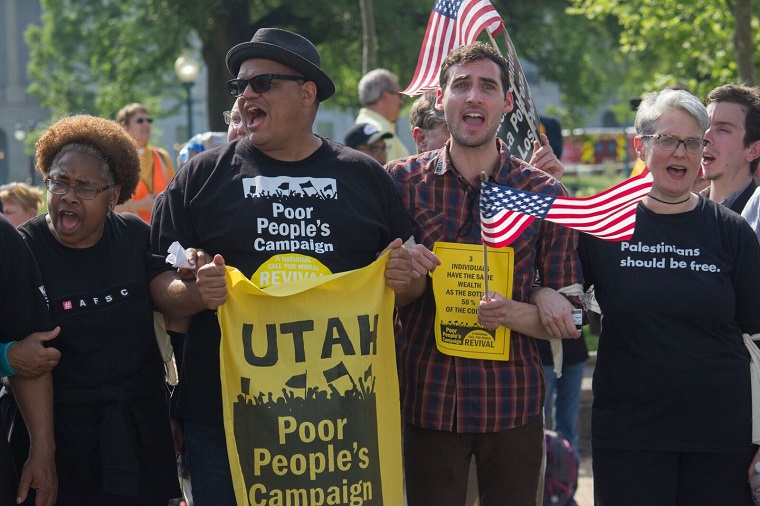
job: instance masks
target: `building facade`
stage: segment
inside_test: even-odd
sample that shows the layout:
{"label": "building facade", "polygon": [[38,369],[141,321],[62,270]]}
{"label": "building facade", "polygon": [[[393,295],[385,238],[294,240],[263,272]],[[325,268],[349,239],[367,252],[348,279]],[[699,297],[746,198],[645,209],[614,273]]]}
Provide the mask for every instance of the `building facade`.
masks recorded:
{"label": "building facade", "polygon": [[29,131],[49,117],[49,112],[41,109],[37,99],[26,92],[29,82],[26,69],[29,58],[29,49],[24,40],[24,32],[29,24],[39,23],[40,15],[40,3],[36,0],[0,0],[0,88],[0,184],[12,181],[30,181],[33,173],[33,157],[25,151],[25,144]]}

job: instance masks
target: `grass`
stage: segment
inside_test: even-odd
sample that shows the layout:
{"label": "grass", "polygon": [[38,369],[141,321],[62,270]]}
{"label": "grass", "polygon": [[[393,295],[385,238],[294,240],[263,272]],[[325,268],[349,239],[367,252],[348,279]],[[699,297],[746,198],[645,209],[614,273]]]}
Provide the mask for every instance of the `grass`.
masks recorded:
{"label": "grass", "polygon": [[562,182],[567,188],[571,196],[579,197],[583,197],[599,193],[623,181],[625,177],[621,171],[610,168],[597,172],[580,172],[566,173],[562,178]]}
{"label": "grass", "polygon": [[582,337],[585,339],[588,351],[597,351],[598,345],[599,336],[591,331],[589,325],[585,325],[582,330]]}
{"label": "grass", "polygon": [[42,191],[42,201],[38,207],[38,215],[43,214],[47,214],[47,189],[45,185],[43,185],[38,188]]}

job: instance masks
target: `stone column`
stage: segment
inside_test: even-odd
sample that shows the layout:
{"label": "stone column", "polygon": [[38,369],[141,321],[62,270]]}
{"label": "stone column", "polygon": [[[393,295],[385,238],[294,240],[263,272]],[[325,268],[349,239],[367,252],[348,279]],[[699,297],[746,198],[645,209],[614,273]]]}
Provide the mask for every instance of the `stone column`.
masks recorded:
{"label": "stone column", "polygon": [[23,76],[20,59],[21,50],[19,40],[21,34],[19,31],[17,7],[18,0],[5,0],[4,32],[7,68],[5,69],[7,78],[6,97],[6,103],[10,105],[22,105],[25,101],[25,95],[22,76]]}

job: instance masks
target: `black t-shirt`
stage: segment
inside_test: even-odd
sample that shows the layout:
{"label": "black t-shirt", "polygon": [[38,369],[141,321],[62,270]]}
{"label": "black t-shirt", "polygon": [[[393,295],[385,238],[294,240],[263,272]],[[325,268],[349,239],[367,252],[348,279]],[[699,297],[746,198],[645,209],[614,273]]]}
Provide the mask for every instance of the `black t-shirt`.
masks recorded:
{"label": "black t-shirt", "polygon": [[61,359],[53,374],[55,388],[64,387],[90,389],[106,384],[121,385],[128,382],[132,391],[156,392],[156,386],[163,387],[163,364],[153,330],[152,305],[147,284],[154,276],[170,267],[149,253],[149,228],[136,215],[110,213],[106,219],[103,235],[96,245],[81,249],[70,248],[59,243],[50,232],[44,216],[39,216],[26,223],[19,229],[38,262],[50,302],[50,314],[62,330],[54,344],[61,352]]}
{"label": "black t-shirt", "polygon": [[[149,255],[150,229],[137,215],[108,213],[100,240],[93,247],[77,249],[61,245],[49,230],[44,216],[39,216],[25,223],[20,230],[38,262],[50,302],[50,314],[62,330],[54,343],[61,352],[60,362],[53,371],[55,413],[56,461],[59,480],[59,504],[119,504],[165,500],[177,496],[178,488],[162,362],[153,327],[153,311],[148,286],[154,276],[170,268],[162,258]],[[115,498],[119,495],[136,495],[133,499]],[[115,466],[123,471],[115,477]]]}
{"label": "black t-shirt", "polygon": [[592,436],[595,447],[663,451],[740,452],[749,450],[751,437],[750,358],[742,339],[742,332],[752,334],[760,332],[760,247],[750,227],[740,216],[701,196],[695,210],[673,215],[656,214],[640,203],[637,211],[635,233],[629,241],[606,242],[582,233],[579,248],[586,285],[593,284],[603,317],[593,384]]}
{"label": "black t-shirt", "polygon": [[[294,280],[366,267],[394,238],[409,239],[412,231],[392,180],[382,167],[367,156],[324,138],[322,146],[306,159],[293,162],[278,161],[264,155],[244,138],[197,155],[181,168],[154,207],[151,242],[153,254],[165,256],[170,245],[176,240],[184,247],[200,248],[210,254],[222,254],[226,265],[237,268],[260,287]],[[222,417],[219,353],[220,331],[215,311],[203,311],[192,318],[186,341],[177,408],[178,416],[220,425]]]}
{"label": "black t-shirt", "polygon": [[[0,342],[19,341],[34,332],[51,330],[54,326],[49,316],[44,287],[35,260],[20,234],[4,216],[0,215]],[[55,339],[52,345],[57,346]]]}

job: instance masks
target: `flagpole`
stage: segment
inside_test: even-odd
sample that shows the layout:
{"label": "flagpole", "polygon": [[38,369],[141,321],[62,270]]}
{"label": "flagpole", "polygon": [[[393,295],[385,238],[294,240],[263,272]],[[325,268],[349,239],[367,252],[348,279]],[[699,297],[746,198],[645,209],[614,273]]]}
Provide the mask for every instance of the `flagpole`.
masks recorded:
{"label": "flagpole", "polygon": [[486,30],[486,32],[492,44],[499,52],[501,55],[501,51],[496,42],[493,36],[489,30]]}
{"label": "flagpole", "polygon": [[[485,243],[483,245],[484,273],[484,297],[487,302],[489,300],[488,277],[488,268],[487,251],[487,247]],[[485,172],[481,171],[480,175],[481,185],[481,189],[479,199],[482,199],[483,192],[482,189],[482,183],[487,181],[487,177]]]}

